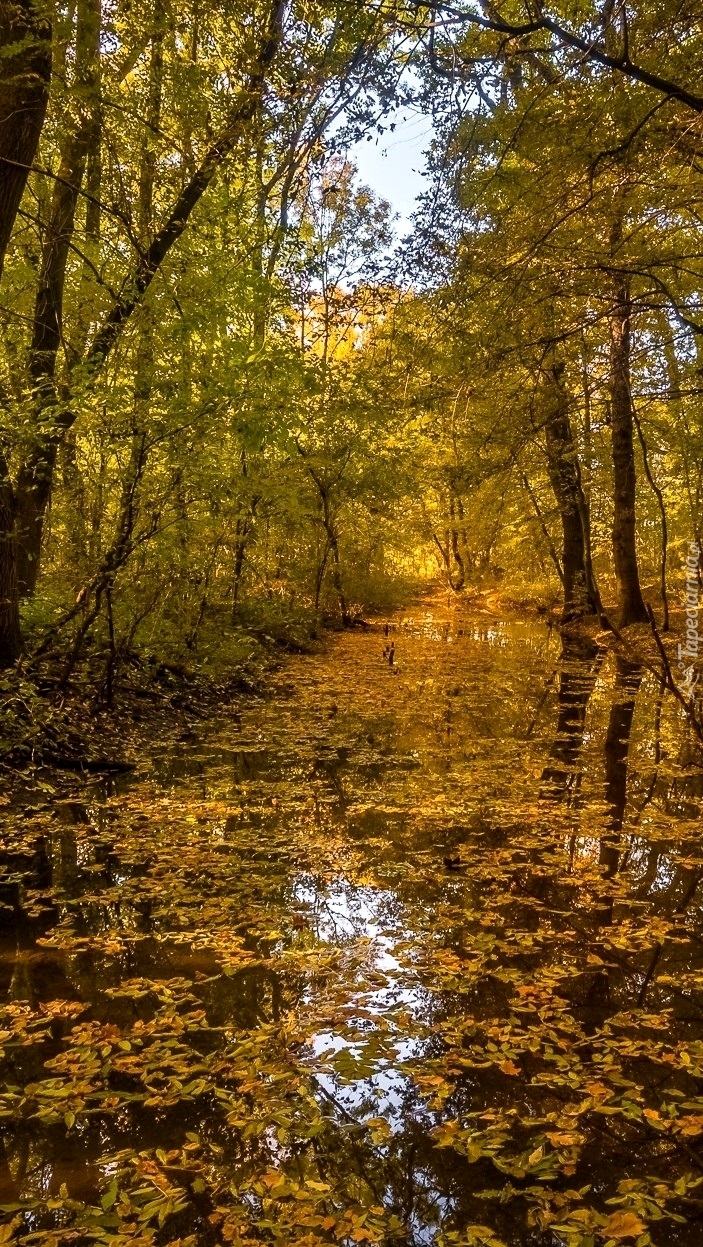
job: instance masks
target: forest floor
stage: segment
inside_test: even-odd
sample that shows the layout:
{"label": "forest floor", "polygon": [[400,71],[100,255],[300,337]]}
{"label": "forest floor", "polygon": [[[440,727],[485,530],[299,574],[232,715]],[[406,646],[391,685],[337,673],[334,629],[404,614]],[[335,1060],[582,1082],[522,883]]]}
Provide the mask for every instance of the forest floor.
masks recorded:
{"label": "forest floor", "polygon": [[703,955],[702,758],[676,702],[644,667],[618,665],[613,651],[573,650],[545,615],[483,601],[460,606],[443,596],[327,639],[315,653],[293,655],[268,671],[263,692],[231,698],[221,714],[182,708],[174,731],[121,742],[135,770],[97,777],[36,770],[4,808],[0,866],[1,1079],[0,1215],[19,1246],[191,1247],[376,1243],[386,1247],[554,1247],[637,1243],[639,1247],[698,1247],[703,1221]]}

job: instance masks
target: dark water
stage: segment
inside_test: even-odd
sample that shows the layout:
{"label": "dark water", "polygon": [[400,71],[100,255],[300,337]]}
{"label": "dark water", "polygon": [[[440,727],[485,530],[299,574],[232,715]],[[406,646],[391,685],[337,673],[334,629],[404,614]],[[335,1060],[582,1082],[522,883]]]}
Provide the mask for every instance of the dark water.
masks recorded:
{"label": "dark water", "polygon": [[66,801],[39,790],[25,811],[5,810],[0,861],[0,987],[3,999],[0,1195],[7,1236],[25,1243],[283,1244],[356,1243],[571,1247],[624,1242],[690,1247],[703,1241],[703,925],[701,909],[703,769],[677,709],[649,673],[583,642],[565,643],[543,623],[465,617],[437,608],[335,639],[326,654],[291,659],[270,697],[244,703],[238,718],[197,728],[175,747],[156,745],[134,779]]}

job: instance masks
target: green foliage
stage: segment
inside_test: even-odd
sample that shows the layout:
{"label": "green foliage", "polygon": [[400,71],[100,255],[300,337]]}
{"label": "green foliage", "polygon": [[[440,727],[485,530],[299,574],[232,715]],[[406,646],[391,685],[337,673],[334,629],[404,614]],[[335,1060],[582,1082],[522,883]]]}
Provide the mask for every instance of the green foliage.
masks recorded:
{"label": "green foliage", "polygon": [[[6,809],[0,899],[8,991],[2,1017],[3,1241],[27,1247],[186,1247],[435,1242],[441,1246],[658,1247],[700,1217],[703,1051],[700,1035],[700,766],[683,722],[701,723],[668,672],[603,655],[603,607],[645,592],[664,614],[703,515],[701,344],[700,15],[662,3],[527,11],[518,0],[491,6],[309,0],[107,5],[82,0],[55,12],[50,106],[4,265],[0,329],[0,668],[0,764],[85,761],[85,717],[162,695],[183,711],[189,690],[251,688],[264,653],[302,652],[294,683],[248,705],[217,741],[188,727],[174,752],[164,743],[131,786],[90,793],[89,801]],[[410,96],[433,114],[432,190],[416,213],[414,237],[393,262],[391,208],[358,180],[348,148]],[[484,604],[543,595],[544,613],[561,595],[570,622],[569,576],[583,590],[574,614],[593,618],[557,655],[552,628],[501,625]],[[398,607],[440,576],[450,594],[475,594],[484,614],[414,617],[381,640],[363,614]],[[321,656],[324,627],[348,630]],[[627,811],[629,761],[639,805]]]}

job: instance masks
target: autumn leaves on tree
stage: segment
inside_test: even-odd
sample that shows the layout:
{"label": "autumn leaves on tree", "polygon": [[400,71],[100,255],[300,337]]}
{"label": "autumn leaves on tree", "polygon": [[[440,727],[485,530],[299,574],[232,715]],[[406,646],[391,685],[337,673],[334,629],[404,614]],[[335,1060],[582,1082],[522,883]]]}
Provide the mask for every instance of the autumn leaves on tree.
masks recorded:
{"label": "autumn leaves on tree", "polygon": [[[695,89],[700,33],[683,11],[606,5],[573,22],[565,11],[477,10],[467,3],[262,4],[105,6],[82,0],[70,11],[41,4],[3,3],[0,108],[2,307],[0,490],[0,662],[8,668],[23,654],[59,654],[64,682],[91,646],[111,672],[142,649],[191,654],[228,628],[316,629],[325,617],[348,623],[406,575],[442,575],[456,592],[496,576],[563,600],[563,621],[614,613],[620,626],[647,620],[646,597],[666,627],[673,551],[701,534],[703,427],[698,400],[700,177],[695,163],[702,102]],[[356,141],[387,126],[410,101],[433,118],[428,187],[405,245],[393,251],[391,210],[356,178],[350,153]]]}

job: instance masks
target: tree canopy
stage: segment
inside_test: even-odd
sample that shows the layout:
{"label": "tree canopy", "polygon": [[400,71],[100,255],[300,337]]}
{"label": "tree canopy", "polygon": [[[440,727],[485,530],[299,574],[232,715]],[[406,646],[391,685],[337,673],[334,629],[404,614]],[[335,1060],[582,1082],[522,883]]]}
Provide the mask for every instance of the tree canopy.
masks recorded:
{"label": "tree canopy", "polygon": [[[645,621],[649,602],[664,629],[687,542],[700,541],[703,471],[699,347],[701,338],[699,21],[686,7],[650,3],[596,7],[399,3],[166,5],[106,6],[84,0],[72,10],[4,5],[3,232],[0,509],[0,658],[7,667],[23,654],[68,652],[64,681],[91,646],[111,669],[146,651],[182,656],[249,629],[306,635],[335,617],[345,625],[412,576],[441,575],[456,593],[497,578],[561,603],[564,621],[590,615],[618,626]],[[358,178],[353,144],[390,124],[409,100],[433,119],[426,191],[403,246],[393,243],[393,210]]]}

